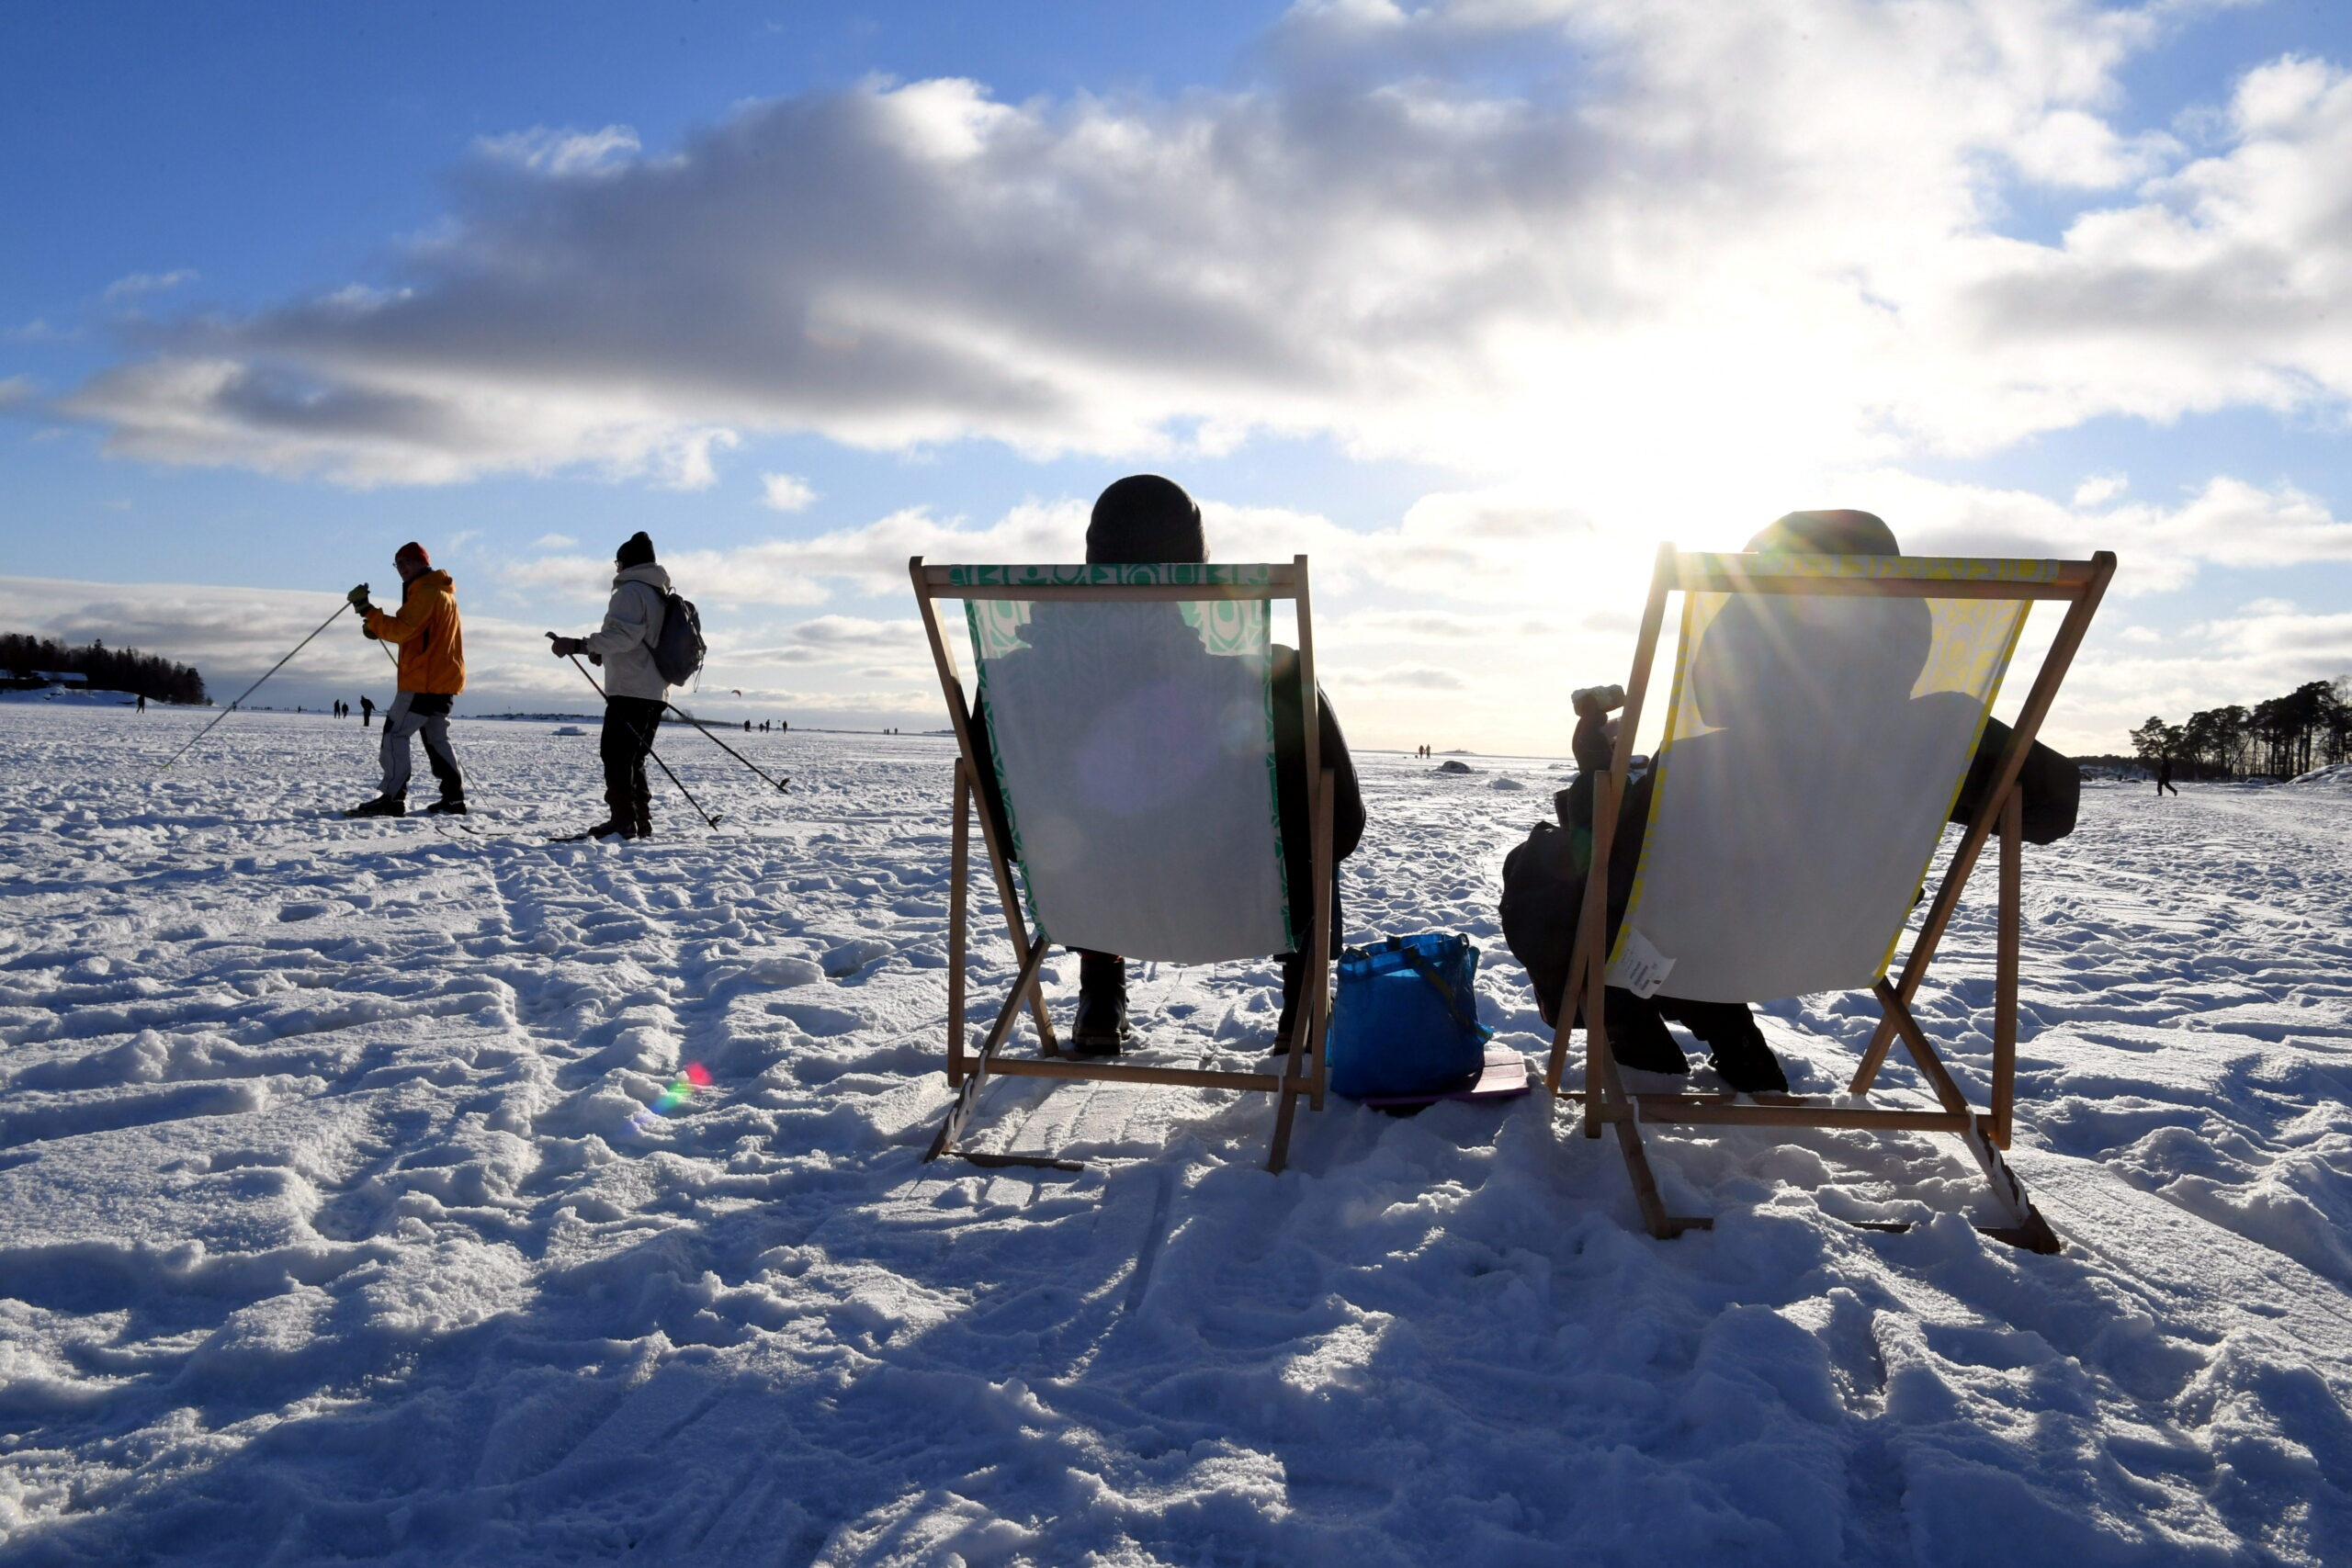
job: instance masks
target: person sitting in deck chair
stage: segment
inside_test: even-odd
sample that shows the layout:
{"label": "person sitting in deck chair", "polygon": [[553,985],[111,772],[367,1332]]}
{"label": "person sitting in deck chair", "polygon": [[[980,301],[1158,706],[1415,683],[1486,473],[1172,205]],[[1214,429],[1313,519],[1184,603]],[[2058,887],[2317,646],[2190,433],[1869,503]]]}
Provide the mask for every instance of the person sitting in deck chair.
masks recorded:
{"label": "person sitting in deck chair", "polygon": [[[1831,620],[1792,601],[1745,601],[1706,629],[1693,664],[1695,695],[1712,733],[1740,722],[1742,683],[1758,679],[1809,681],[1809,672],[1853,662],[1827,658],[1831,649],[1860,637],[1884,652],[1850,690],[1807,685],[1803,694],[1815,703],[1861,706],[1874,716],[1855,730],[1892,738],[1952,694],[1910,694],[1932,645],[1931,610],[1919,599],[1854,599]],[[1711,1049],[1711,1066],[1728,1087],[1743,1093],[1786,1092],[1787,1078],[1745,1003],[1698,1001],[1662,994],[1645,998],[1610,986],[1603,1004],[1611,1049],[1623,1066],[1671,1075],[1687,1074],[1688,1063],[1666,1024],[1680,1021]],[[1883,520],[1864,511],[1837,510],[1789,513],[1747,542],[1747,551],[1829,555],[1899,555],[1897,539]],[[2037,741],[2019,774],[2024,839],[2040,845],[2072,832],[2079,805],[2080,773],[2073,762]],[[1594,778],[1609,767],[1613,738],[1599,701],[1586,695],[1571,745],[1580,775],[1556,802],[1563,826],[1590,841]],[[1678,739],[1670,750],[1679,777],[1696,781],[1722,801],[1720,820],[1737,821],[1744,798],[1762,802],[1814,786],[1803,779],[1763,781],[1710,777],[1708,733]],[[1629,899],[1648,822],[1655,764],[1628,786],[1611,853],[1608,914],[1612,934]],[[1972,820],[2011,735],[2008,726],[1989,718],[1949,819],[1963,825]],[[1575,933],[1571,926],[1555,949],[1547,936],[1543,955],[1521,953],[1548,1022],[1566,977]],[[1724,866],[1725,908],[1770,908],[1770,888],[1744,886],[1737,864]],[[1842,759],[1826,752],[1811,760],[1825,787],[1844,771]],[[1774,825],[1759,821],[1750,831],[1769,836]]]}
{"label": "person sitting in deck chair", "polygon": [[[1117,800],[1143,831],[1149,831],[1154,802],[1183,785],[1181,761],[1192,750],[1176,742],[1179,731],[1211,733],[1226,705],[1216,700],[1216,671],[1175,703],[1170,693],[1146,688],[1070,729],[1068,772],[1099,800]],[[1200,508],[1180,485],[1157,475],[1134,475],[1113,482],[1096,501],[1085,539],[1088,564],[1202,563],[1207,560]],[[1276,644],[1272,649],[1274,739],[1280,830],[1288,885],[1304,908],[1299,929],[1311,929],[1313,892],[1308,891],[1309,809],[1296,651]],[[1080,949],[1080,1000],[1069,1043],[1082,1055],[1116,1055],[1129,1036],[1124,957]],[[1328,896],[1335,948],[1340,919],[1336,864],[1359,843],[1366,819],[1359,785],[1340,725],[1318,689],[1318,759],[1334,774],[1333,874]],[[1211,667],[1234,664],[1201,650],[1197,636],[1170,604],[1137,607],[1167,613],[1137,618],[1132,636],[1168,636],[1178,649],[1197,652]],[[1287,1044],[1306,959],[1293,953],[1281,954],[1283,999],[1273,1048]],[[1023,635],[1033,647],[1065,634],[1073,622],[1097,626],[1097,619],[1057,617],[1055,605],[1040,605]],[[1002,841],[1011,842],[1011,828],[992,771],[980,769],[978,791]],[[985,694],[974,711],[974,750],[989,754]],[[999,660],[990,680],[1018,679],[1020,655]],[[1034,827],[1022,846],[1030,856],[1052,852]],[[1239,708],[1248,707],[1248,694],[1236,689]],[[1246,673],[1236,664],[1229,673],[1238,682]]]}

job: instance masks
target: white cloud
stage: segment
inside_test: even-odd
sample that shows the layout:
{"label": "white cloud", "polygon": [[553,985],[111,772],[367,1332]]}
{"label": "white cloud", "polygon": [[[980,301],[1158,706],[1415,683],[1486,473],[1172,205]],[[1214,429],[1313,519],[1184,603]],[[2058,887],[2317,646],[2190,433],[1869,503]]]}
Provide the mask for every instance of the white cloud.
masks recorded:
{"label": "white cloud", "polygon": [[641,149],[636,131],[626,125],[610,125],[591,133],[538,127],[503,135],[476,138],[473,147],[478,156],[560,180],[610,175],[635,160]]}
{"label": "white cloud", "polygon": [[[239,466],[288,475],[321,473],[350,485],[453,482],[499,468],[542,472],[582,463],[614,478],[646,478],[678,489],[702,489],[714,482],[713,454],[738,443],[733,431],[679,421],[641,399],[549,386],[534,389],[460,370],[386,380],[344,375],[294,359],[172,356],[126,365],[98,376],[64,402],[65,412],[113,424],[107,449],[124,456],[201,466]],[[321,319],[352,314],[337,304]]]}
{"label": "white cloud", "polygon": [[576,547],[579,542],[575,537],[557,532],[548,532],[535,541],[533,547],[544,550],[567,549]]}
{"label": "white cloud", "polygon": [[2123,493],[2128,488],[2128,477],[2120,474],[2104,474],[2086,478],[2079,483],[2073,493],[2073,504],[2079,509],[2097,507]]}
{"label": "white cloud", "polygon": [[817,493],[807,481],[796,476],[779,473],[765,473],[761,476],[763,486],[763,504],[775,511],[789,513],[804,510],[818,499]]}
{"label": "white cloud", "polygon": [[192,269],[176,269],[158,274],[135,273],[116,280],[104,290],[103,299],[109,303],[115,303],[172,289],[196,279],[199,275]]}
{"label": "white cloud", "polygon": [[2259,694],[2267,697],[2318,676],[2319,668],[2352,669],[2352,613],[2306,614],[2273,601],[2247,607],[2250,613],[2241,617],[2210,624],[2206,629],[2216,653],[2224,657],[2234,655],[2272,664],[2278,669],[2277,690],[2263,689]]}
{"label": "white cloud", "polygon": [[612,558],[548,554],[526,560],[508,562],[497,570],[501,582],[509,589],[543,594],[557,600],[603,604],[613,591],[614,565]]}
{"label": "white cloud", "polygon": [[2207,565],[2245,570],[2352,558],[2352,523],[2336,519],[2322,502],[2288,485],[2264,489],[2224,476],[2170,508],[2145,502],[2103,507],[2103,499],[2070,508],[2030,492],[1928,480],[1894,468],[1849,475],[1837,488],[1843,503],[1877,512],[1894,526],[1905,549],[1915,552],[2084,558],[2096,549],[2114,550],[2120,561],[2114,592],[2128,596],[2182,589]]}
{"label": "white cloud", "polygon": [[[216,703],[227,703],[315,628],[342,597],[335,593],[178,584],[118,584],[0,576],[0,625],[74,642],[100,638],[112,647],[133,647],[196,666]],[[464,620],[469,670],[483,676],[477,684],[515,692],[540,690],[568,695],[563,682],[578,679],[567,667],[553,667],[539,632],[520,623],[469,612]],[[340,616],[254,699],[270,705],[273,691],[368,690],[387,697],[393,674],[379,644],[365,639],[347,615]]]}
{"label": "white cloud", "polygon": [[2234,402],[2338,410],[2352,393],[2352,217],[2340,197],[2352,162],[2352,80],[2334,65],[2290,57],[2251,72],[2238,84],[2224,127],[2227,148],[2147,183],[2133,204],[2090,212],[2072,224],[2060,248],[2020,251],[2014,265],[1978,278],[1969,295],[1987,354],[2046,385],[2053,422],[2114,412],[2163,419]]}
{"label": "white cloud", "polygon": [[[1916,450],[1979,451],[2107,412],[2165,418],[2234,400],[2300,405],[2352,392],[2336,298],[2352,248],[2323,197],[2342,165],[2343,84],[2324,69],[2275,66],[2241,87],[2220,155],[2187,164],[2171,141],[2117,131],[2118,71],[2178,8],[1976,0],[1642,6],[1613,0],[1460,0],[1408,12],[1376,3],[1304,6],[1274,31],[1263,81],[1235,91],[999,103],[968,81],[877,85],[756,104],[655,159],[624,128],[492,138],[460,175],[458,209],[406,258],[399,289],[190,325],[159,355],[99,376],[69,402],[124,453],[381,483],[570,466],[698,484],[738,430],[811,430],[869,447],[985,436],[1030,453],[1219,450],[1253,431],[1331,434],[1353,453],[1401,455],[1609,507],[1642,499],[1697,515]],[[2011,186],[2114,189],[2158,177],[2048,247],[1997,233]],[[1527,90],[1486,87],[1466,50],[1511,47]]]}

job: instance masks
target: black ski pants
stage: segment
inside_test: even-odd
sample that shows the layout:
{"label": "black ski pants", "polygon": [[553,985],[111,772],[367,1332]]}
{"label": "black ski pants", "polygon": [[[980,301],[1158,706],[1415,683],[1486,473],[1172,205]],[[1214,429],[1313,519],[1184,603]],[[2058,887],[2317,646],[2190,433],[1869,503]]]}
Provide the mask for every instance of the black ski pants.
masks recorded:
{"label": "black ski pants", "polygon": [[661,700],[609,695],[601,734],[600,753],[605,776],[605,796],[611,821],[640,838],[650,832],[650,791],[645,766],[662,719],[665,705]]}

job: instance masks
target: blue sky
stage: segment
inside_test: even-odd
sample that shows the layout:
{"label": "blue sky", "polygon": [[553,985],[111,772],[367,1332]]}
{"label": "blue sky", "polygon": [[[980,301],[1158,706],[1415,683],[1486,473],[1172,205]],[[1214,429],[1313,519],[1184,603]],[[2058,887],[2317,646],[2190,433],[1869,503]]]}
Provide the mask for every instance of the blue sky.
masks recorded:
{"label": "blue sky", "polygon": [[[2324,194],[2352,186],[2352,12],[2309,3],[2116,7],[1989,0],[1627,8],[1596,0],[1477,6],[704,4],[17,6],[0,19],[0,186],[13,239],[0,255],[0,619],[195,658],[219,687],[260,667],[412,536],[458,572],[476,649],[475,710],[537,705],[567,672],[529,657],[537,630],[594,618],[598,559],[645,526],[713,615],[719,684],[808,722],[927,724],[937,712],[892,556],[1066,548],[1100,485],[1138,467],[1178,476],[1206,502],[1221,555],[1315,554],[1328,683],[1363,743],[1558,750],[1565,687],[1622,671],[1624,609],[1655,538],[1723,547],[1793,505],[1871,505],[1918,547],[2121,552],[2126,570],[2059,721],[2073,744],[2101,750],[2146,712],[2257,697],[2352,663],[2352,488],[2344,460],[2352,232]],[[288,701],[340,691],[369,668],[347,644],[284,676]]]}

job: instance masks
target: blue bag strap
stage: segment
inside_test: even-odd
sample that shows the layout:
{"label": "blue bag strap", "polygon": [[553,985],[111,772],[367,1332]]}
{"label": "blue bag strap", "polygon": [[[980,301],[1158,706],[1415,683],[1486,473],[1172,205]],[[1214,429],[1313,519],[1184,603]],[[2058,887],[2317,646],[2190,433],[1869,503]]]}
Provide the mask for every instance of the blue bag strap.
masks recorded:
{"label": "blue bag strap", "polygon": [[1483,1033],[1484,1029],[1473,1013],[1465,1017],[1455,989],[1436,970],[1418,950],[1408,947],[1403,951],[1407,961],[1418,975],[1437,991],[1450,1014],[1462,1028],[1474,1033]]}

